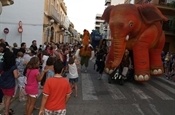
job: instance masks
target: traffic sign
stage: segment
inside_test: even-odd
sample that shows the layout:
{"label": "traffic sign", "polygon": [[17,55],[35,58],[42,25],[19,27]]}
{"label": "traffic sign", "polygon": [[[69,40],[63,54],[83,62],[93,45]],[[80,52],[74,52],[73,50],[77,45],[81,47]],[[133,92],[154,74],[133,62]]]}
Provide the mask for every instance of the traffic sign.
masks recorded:
{"label": "traffic sign", "polygon": [[9,29],[8,28],[4,28],[4,33],[7,34],[9,33]]}

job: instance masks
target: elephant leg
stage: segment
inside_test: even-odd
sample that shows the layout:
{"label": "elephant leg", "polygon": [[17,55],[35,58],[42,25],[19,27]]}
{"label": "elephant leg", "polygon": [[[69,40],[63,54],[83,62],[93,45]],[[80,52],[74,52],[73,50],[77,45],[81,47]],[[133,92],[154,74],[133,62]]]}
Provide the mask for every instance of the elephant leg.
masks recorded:
{"label": "elephant leg", "polygon": [[149,44],[144,42],[138,42],[133,48],[133,54],[134,64],[135,74],[134,78],[136,81],[140,81],[140,82],[144,81],[148,81],[150,78],[150,71],[149,67],[150,69],[149,60],[149,53],[148,48]]}
{"label": "elephant leg", "polygon": [[161,53],[164,46],[165,40],[164,34],[163,32],[155,48],[150,50],[150,61],[151,75],[157,76],[158,75],[162,75],[163,73],[163,63],[161,57]]}

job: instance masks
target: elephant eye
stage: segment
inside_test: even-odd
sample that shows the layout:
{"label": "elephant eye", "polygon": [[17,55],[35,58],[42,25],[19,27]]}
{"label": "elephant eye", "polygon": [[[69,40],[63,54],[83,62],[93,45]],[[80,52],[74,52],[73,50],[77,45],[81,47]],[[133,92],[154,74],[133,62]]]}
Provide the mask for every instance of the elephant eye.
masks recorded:
{"label": "elephant eye", "polygon": [[134,24],[131,20],[129,23],[130,28],[131,27],[135,26],[134,25]]}

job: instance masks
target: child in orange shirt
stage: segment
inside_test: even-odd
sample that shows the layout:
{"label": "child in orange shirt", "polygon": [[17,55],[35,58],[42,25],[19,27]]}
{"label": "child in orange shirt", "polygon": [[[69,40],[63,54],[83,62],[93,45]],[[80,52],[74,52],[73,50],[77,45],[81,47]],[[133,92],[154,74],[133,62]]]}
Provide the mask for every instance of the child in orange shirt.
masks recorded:
{"label": "child in orange shirt", "polygon": [[54,77],[49,78],[47,79],[43,89],[43,96],[39,113],[39,115],[42,115],[47,114],[45,115],[52,114],[57,114],[66,115],[66,104],[68,100],[70,97],[71,91],[72,93],[71,88],[67,79],[62,77],[62,74],[64,67],[63,63],[61,61],[57,60],[54,64],[54,70],[55,74]]}

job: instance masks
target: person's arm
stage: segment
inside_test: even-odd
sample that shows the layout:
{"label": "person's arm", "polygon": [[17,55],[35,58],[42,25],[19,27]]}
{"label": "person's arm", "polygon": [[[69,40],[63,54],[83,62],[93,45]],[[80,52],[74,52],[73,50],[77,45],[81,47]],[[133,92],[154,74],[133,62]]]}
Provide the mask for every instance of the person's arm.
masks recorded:
{"label": "person's arm", "polygon": [[19,72],[16,68],[13,72],[14,77],[17,78],[19,77]]}
{"label": "person's arm", "polygon": [[95,55],[94,51],[92,49],[91,54],[90,60],[94,59]]}
{"label": "person's arm", "polygon": [[45,104],[48,98],[48,95],[47,95],[43,93],[42,101],[41,102],[41,106],[39,112],[39,114],[37,115],[44,115],[44,110]]}
{"label": "person's arm", "polygon": [[66,95],[66,103],[67,103],[70,97],[71,93],[70,93]]}
{"label": "person's arm", "polygon": [[37,80],[38,82],[41,81],[45,74],[48,70],[49,69],[44,69],[39,75],[38,73]]}

